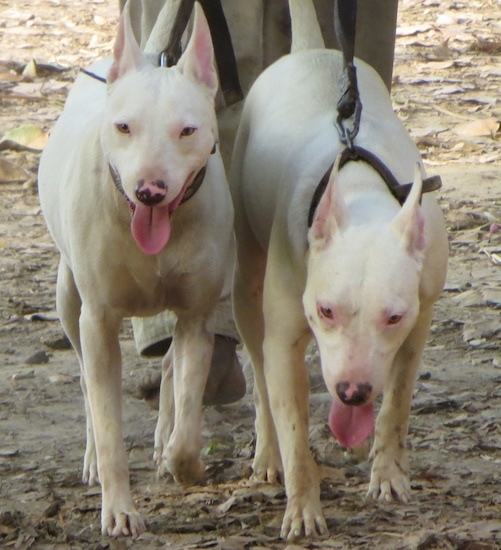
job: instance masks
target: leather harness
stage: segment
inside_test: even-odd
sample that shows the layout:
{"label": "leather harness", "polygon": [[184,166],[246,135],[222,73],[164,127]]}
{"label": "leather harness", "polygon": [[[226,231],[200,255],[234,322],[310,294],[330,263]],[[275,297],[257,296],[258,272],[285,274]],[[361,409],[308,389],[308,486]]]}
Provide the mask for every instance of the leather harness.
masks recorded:
{"label": "leather harness", "polygon": [[[375,155],[364,148],[352,145],[352,149],[347,147],[340,153],[339,170],[350,161],[363,161],[370,165],[381,177],[387,186],[389,190],[401,205],[404,203],[412,187],[412,183],[400,184],[396,178],[386,165]],[[316,209],[327,186],[334,163],[332,163],[320,181],[314,192],[308,214],[308,228],[312,225]],[[436,175],[423,179],[422,184],[422,193],[429,192],[439,189],[442,185],[440,176]]]}

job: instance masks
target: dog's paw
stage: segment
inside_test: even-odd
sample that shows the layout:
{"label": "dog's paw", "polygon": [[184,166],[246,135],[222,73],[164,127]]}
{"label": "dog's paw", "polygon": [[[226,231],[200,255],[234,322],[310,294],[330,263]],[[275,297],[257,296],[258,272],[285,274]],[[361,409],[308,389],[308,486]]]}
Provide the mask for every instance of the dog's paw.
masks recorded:
{"label": "dog's paw", "polygon": [[382,457],[374,459],[369,487],[367,494],[367,498],[378,499],[382,501],[390,501],[396,498],[405,503],[409,502],[411,494],[410,484],[407,465],[405,460],[400,461],[393,458]]}
{"label": "dog's paw", "polygon": [[162,458],[155,460],[157,468],[157,480],[161,480],[165,482],[169,482],[174,481],[174,477],[168,469],[166,462]]}
{"label": "dog's paw", "polygon": [[87,485],[92,486],[99,484],[99,479],[97,463],[97,459],[95,449],[96,448],[86,449],[84,460],[82,478],[82,482]]}
{"label": "dog's paw", "polygon": [[270,446],[260,451],[256,448],[256,452],[252,467],[253,471],[252,479],[271,483],[274,484],[284,483],[284,477],[281,459],[279,452],[275,450]]}
{"label": "dog's paw", "polygon": [[190,485],[202,481],[205,476],[205,466],[198,455],[191,455],[188,453],[175,453],[169,452],[169,446],[160,454],[156,449],[154,457],[157,467],[157,477],[162,478],[172,476],[178,482],[184,485]]}
{"label": "dog's paw", "polygon": [[147,530],[144,521],[132,502],[127,506],[121,507],[117,506],[116,509],[122,511],[115,511],[115,507],[106,508],[103,506],[101,525],[102,534],[114,537],[123,535],[135,538]]}
{"label": "dog's paw", "polygon": [[301,537],[322,537],[328,535],[328,529],[322,511],[319,497],[310,494],[303,497],[289,498],[281,529],[281,537],[290,541],[294,541]]}
{"label": "dog's paw", "polygon": [[251,479],[256,481],[263,482],[267,482],[273,484],[283,484],[284,480],[284,477],[282,469],[275,466],[269,466],[265,468],[261,468],[253,465],[253,473]]}

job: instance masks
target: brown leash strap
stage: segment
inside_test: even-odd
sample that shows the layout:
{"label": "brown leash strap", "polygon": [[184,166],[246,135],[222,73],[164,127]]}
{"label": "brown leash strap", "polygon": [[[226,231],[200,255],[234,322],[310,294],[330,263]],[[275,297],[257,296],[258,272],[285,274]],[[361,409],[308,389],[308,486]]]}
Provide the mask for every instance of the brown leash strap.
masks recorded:
{"label": "brown leash strap", "polygon": [[204,10],[209,26],[214,47],[218,70],[220,85],[225,101],[225,105],[229,106],[243,99],[243,94],[239,80],[238,71],[234,50],[230,33],[226,18],[220,0],[199,0]]}
{"label": "brown leash strap", "polygon": [[[238,71],[231,37],[225,15],[220,0],[199,0],[204,11],[211,33],[218,70],[220,87],[227,107],[243,99],[243,94],[239,80]],[[182,0],[177,13],[170,38],[166,48],[159,55],[160,65],[169,67],[177,63],[182,53],[181,42],[183,34],[187,26],[194,4],[194,0]]]}

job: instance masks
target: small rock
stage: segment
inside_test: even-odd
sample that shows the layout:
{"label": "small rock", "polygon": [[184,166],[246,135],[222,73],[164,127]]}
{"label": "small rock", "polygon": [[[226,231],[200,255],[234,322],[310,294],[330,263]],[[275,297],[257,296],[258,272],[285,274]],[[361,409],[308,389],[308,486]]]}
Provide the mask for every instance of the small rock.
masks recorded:
{"label": "small rock", "polygon": [[28,371],[24,371],[16,373],[12,376],[12,380],[16,381],[29,379],[33,379],[35,376],[35,372],[32,370]]}
{"label": "small rock", "polygon": [[436,533],[426,532],[421,538],[417,545],[416,550],[425,550],[433,548],[437,548],[440,543],[439,537]]}
{"label": "small rock", "polygon": [[0,456],[3,457],[14,457],[18,455],[19,453],[19,449],[12,447],[13,448],[6,447],[4,448],[0,448]]}
{"label": "small rock", "polygon": [[69,340],[66,336],[62,336],[57,338],[52,339],[42,340],[42,343],[49,348],[53,350],[68,350],[72,348],[71,344]]}
{"label": "small rock", "polygon": [[73,377],[65,374],[55,374],[49,376],[49,381],[53,384],[59,385],[72,383],[75,379]]}
{"label": "small rock", "polygon": [[49,357],[45,351],[41,350],[36,352],[26,359],[26,364],[45,364],[49,362]]}
{"label": "small rock", "polygon": [[15,516],[10,510],[7,510],[0,512],[0,525],[7,526],[14,526],[15,524]]}
{"label": "small rock", "polygon": [[61,503],[58,501],[53,501],[43,512],[44,517],[55,517],[59,512],[61,507]]}

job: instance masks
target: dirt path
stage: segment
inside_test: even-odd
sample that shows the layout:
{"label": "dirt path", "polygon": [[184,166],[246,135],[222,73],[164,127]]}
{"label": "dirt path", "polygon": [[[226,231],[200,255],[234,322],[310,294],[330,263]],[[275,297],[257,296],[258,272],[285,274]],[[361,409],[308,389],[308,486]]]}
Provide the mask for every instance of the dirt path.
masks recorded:
{"label": "dirt path", "polygon": [[[498,123],[501,119],[500,10],[498,0],[401,2],[393,98],[396,109],[419,144],[430,173],[441,173],[445,185],[439,197],[450,229],[451,257],[447,286],[435,312],[435,320],[415,394],[409,440],[412,475],[413,499],[409,504],[363,502],[371,465],[345,454],[328,433],[325,423],[330,404],[312,351],[311,445],[322,468],[322,501],[332,537],[291,546],[277,538],[285,501],[283,487],[248,482],[253,447],[253,408],[250,394],[235,406],[207,410],[204,431],[208,484],[184,489],[170,482],[157,482],[151,457],[155,414],[135,396],[136,381],[159,363],[137,358],[128,322],[123,330],[126,429],[134,497],[148,521],[149,532],[133,544],[130,540],[111,541],[99,535],[100,490],[80,485],[84,437],[84,418],[76,358],[71,350],[59,349],[65,344],[59,324],[53,317],[57,257],[40,212],[35,186],[39,152],[0,145],[1,178],[18,181],[0,184],[0,548],[89,548],[218,548],[229,550],[249,548],[430,549],[492,550],[501,548],[501,164]],[[47,132],[58,115],[77,67],[109,52],[116,21],[115,4],[101,0],[78,3],[62,0],[0,0],[0,130],[2,135],[28,122]],[[41,64],[37,77],[19,75],[31,58]],[[73,67],[58,73],[53,66]]]}

